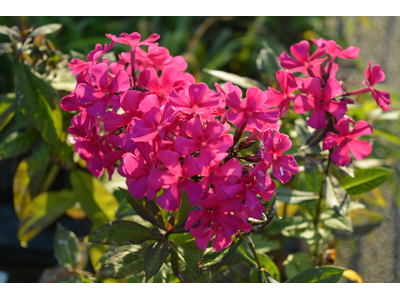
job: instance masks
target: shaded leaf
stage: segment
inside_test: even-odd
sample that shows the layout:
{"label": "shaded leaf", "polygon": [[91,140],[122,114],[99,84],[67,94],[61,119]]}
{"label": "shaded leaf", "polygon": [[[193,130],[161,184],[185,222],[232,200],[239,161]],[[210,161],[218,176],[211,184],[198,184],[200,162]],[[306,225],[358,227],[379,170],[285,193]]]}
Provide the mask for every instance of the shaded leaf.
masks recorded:
{"label": "shaded leaf", "polygon": [[243,241],[239,238],[235,239],[230,246],[224,249],[220,252],[218,252],[214,250],[212,250],[206,253],[199,263],[199,267],[204,267],[213,265],[221,262],[230,257],[234,253],[241,243]]}
{"label": "shaded leaf", "polygon": [[99,274],[102,276],[116,279],[120,279],[139,272],[143,271],[144,265],[144,252],[142,251],[132,252],[128,251],[124,251],[117,254],[109,258],[102,264]]}
{"label": "shaded leaf", "polygon": [[43,193],[34,198],[24,209],[22,215],[19,225],[18,234],[19,241],[26,243],[32,239],[45,228],[50,225],[61,216],[65,213],[65,211],[75,203],[76,199],[74,193],[69,190],[62,190],[62,191]]}
{"label": "shaded leaf", "polygon": [[327,132],[327,130],[325,127],[324,129],[320,129],[316,130],[308,136],[305,142],[305,145],[300,148],[302,150],[318,145],[325,137]]}
{"label": "shaded leaf", "polygon": [[15,113],[15,111],[17,104],[14,93],[10,93],[8,94],[4,94],[0,95],[0,133],[3,129],[9,122],[13,117]]}
{"label": "shaded leaf", "polygon": [[146,282],[157,273],[169,255],[171,251],[171,247],[167,238],[162,241],[158,241],[153,244],[147,249],[144,260],[144,268],[146,275]]}
{"label": "shaded leaf", "polygon": [[76,197],[81,204],[82,208],[93,222],[93,227],[98,227],[113,220],[119,205],[114,195],[109,193],[103,186],[100,181],[89,173],[78,170],[72,170],[70,173],[70,181]]}
{"label": "shaded leaf", "polygon": [[308,254],[301,252],[297,252],[299,253],[289,254],[286,259],[283,263],[284,268],[286,277],[287,278],[289,279],[294,277],[300,273],[308,269],[313,267],[313,263],[315,258],[311,256]]}
{"label": "shaded leaf", "polygon": [[259,54],[256,60],[257,68],[265,82],[269,85],[274,81],[275,73],[281,69],[277,54],[275,52],[272,48],[270,48],[267,42],[263,40],[263,48],[261,49]]}
{"label": "shaded leaf", "polygon": [[166,229],[162,217],[161,212],[158,207],[154,201],[148,201],[146,197],[139,199],[134,199],[128,191],[121,188],[120,189],[124,194],[127,200],[132,207],[136,212],[139,215],[144,219],[150,222],[159,228]]}
{"label": "shaded leaf", "polygon": [[77,267],[80,260],[80,255],[79,242],[76,236],[73,232],[66,229],[59,223],[57,223],[57,227],[56,234],[54,238],[54,248],[55,256],[59,264],[64,268],[68,270],[72,270]]}
{"label": "shaded leaf", "polygon": [[110,245],[122,245],[139,244],[145,241],[151,240],[155,240],[159,239],[164,236],[161,232],[155,229],[149,229],[137,223],[129,221],[123,220],[118,221],[114,221],[102,226],[86,237],[84,241],[95,243]]}
{"label": "shaded leaf", "polygon": [[335,283],[339,281],[342,275],[345,270],[334,267],[323,267],[319,268],[311,268],[304,271],[288,281],[288,283]]}
{"label": "shaded leaf", "polygon": [[394,171],[381,168],[375,168],[373,169],[355,169],[355,178],[347,177],[343,178],[340,182],[340,184],[343,188],[347,190],[348,194],[352,195],[355,194],[360,194],[371,190],[377,187],[386,181],[392,173]]}
{"label": "shaded leaf", "polygon": [[22,62],[14,61],[14,67],[16,96],[17,102],[22,112],[47,142],[59,149],[61,147],[61,143],[60,139],[62,130],[62,116],[61,109],[59,105],[60,98],[56,91],[46,82],[32,73],[31,68]]}
{"label": "shaded leaf", "polygon": [[276,189],[277,194],[276,195],[276,199],[285,203],[290,204],[298,204],[302,203],[306,201],[314,200],[318,199],[318,195],[312,192],[310,192],[302,191],[289,189],[287,188],[280,187]]}
{"label": "shaded leaf", "polygon": [[169,269],[165,263],[164,263],[158,273],[152,277],[149,281],[149,282],[156,283],[168,283],[170,280],[170,273]]}
{"label": "shaded leaf", "polygon": [[172,269],[175,275],[180,281],[184,283],[189,282],[200,282],[198,283],[210,282],[211,278],[211,273],[209,267],[205,267],[199,268],[198,263],[201,259],[203,255],[203,251],[197,248],[197,246],[193,243],[186,243],[181,245],[171,242],[171,261]]}
{"label": "shaded leaf", "polygon": [[177,212],[175,220],[176,220],[175,223],[174,227],[171,232],[186,231],[184,228],[187,218],[188,220],[189,212],[192,211],[195,207],[191,207],[190,204],[189,200],[185,192],[182,192],[181,201],[179,209]]}
{"label": "shaded leaf", "polygon": [[206,73],[210,74],[215,77],[216,77],[225,81],[229,81],[239,86],[247,89],[251,87],[256,87],[261,88],[260,84],[256,81],[252,79],[245,77],[240,76],[235,74],[222,71],[214,70],[210,70],[205,68],[202,70]]}
{"label": "shaded leaf", "polygon": [[0,142],[0,160],[3,160],[21,155],[31,149],[36,140],[41,136],[37,131],[33,130],[28,130],[23,133],[19,133],[15,132],[7,136],[4,140]]}
{"label": "shaded leaf", "polygon": [[275,280],[278,282],[280,281],[280,273],[278,268],[276,265],[267,255],[263,254],[258,254],[262,267],[268,272],[267,276],[266,276],[268,281],[271,283],[273,283],[273,281],[269,278],[268,277],[270,276]]}

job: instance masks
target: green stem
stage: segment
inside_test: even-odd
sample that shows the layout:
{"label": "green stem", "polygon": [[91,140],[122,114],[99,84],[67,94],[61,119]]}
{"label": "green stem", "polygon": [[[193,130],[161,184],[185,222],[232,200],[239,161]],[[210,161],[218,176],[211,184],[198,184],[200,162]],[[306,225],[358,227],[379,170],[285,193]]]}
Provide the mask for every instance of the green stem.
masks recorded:
{"label": "green stem", "polygon": [[41,187],[40,189],[40,193],[46,192],[50,187],[56,178],[60,168],[57,164],[52,164],[51,168],[49,172],[46,177],[45,181],[43,182]]}
{"label": "green stem", "polygon": [[265,282],[269,282],[266,276],[264,267],[262,266],[261,262],[257,253],[253,242],[250,236],[250,234],[246,234],[241,236],[249,245],[256,262],[259,270],[262,274],[263,278],[264,278]]}

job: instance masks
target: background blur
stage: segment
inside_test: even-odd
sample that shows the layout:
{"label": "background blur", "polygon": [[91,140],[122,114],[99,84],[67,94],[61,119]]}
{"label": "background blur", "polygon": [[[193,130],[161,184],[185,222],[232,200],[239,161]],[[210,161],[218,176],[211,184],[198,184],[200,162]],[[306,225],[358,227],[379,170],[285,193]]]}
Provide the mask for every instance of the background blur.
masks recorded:
{"label": "background blur", "polygon": [[[383,85],[391,95],[393,112],[400,110],[400,61],[398,51],[400,44],[400,17],[394,17],[29,17],[25,20],[18,17],[0,17],[0,25],[11,26],[25,22],[36,27],[51,23],[59,23],[63,25],[59,31],[48,36],[56,48],[66,55],[77,52],[87,55],[97,43],[108,43],[105,33],[118,35],[123,32],[129,33],[137,31],[145,38],[153,33],[161,34],[160,45],[169,49],[171,56],[182,55],[189,64],[188,71],[194,75],[197,81],[206,82],[211,88],[217,79],[206,73],[202,69],[221,70],[258,80],[263,80],[257,68],[257,58],[265,41],[278,55],[283,51],[288,51],[291,45],[305,39],[316,38],[333,39],[344,48],[351,45],[361,48],[360,57],[351,61],[340,60],[339,78],[349,87],[360,86],[369,60],[373,60],[373,65],[380,64],[387,77]],[[374,124],[375,140],[372,157],[388,161],[396,169],[389,181],[378,190],[359,200],[367,204],[368,208],[376,212],[373,222],[358,220],[361,224],[352,234],[337,232],[337,265],[353,269],[367,282],[400,282],[400,210],[399,176],[400,172],[400,122],[394,120],[381,126]],[[17,238],[18,221],[13,204],[13,179],[20,161],[29,155],[29,151],[16,157],[0,160],[0,271],[5,271],[9,276],[8,282],[37,282],[44,269],[57,263],[53,255],[53,238],[55,230],[55,223],[29,242],[28,247],[24,249]],[[14,79],[10,59],[5,55],[0,55],[0,94],[14,92]],[[80,236],[87,234],[91,228],[89,219],[74,219],[64,214],[58,221]],[[61,169],[49,190],[61,190],[68,182],[66,173]],[[113,49],[116,54],[127,49],[117,45]],[[0,35],[0,43],[9,41],[7,36]],[[375,113],[371,109],[364,107],[370,117]]]}

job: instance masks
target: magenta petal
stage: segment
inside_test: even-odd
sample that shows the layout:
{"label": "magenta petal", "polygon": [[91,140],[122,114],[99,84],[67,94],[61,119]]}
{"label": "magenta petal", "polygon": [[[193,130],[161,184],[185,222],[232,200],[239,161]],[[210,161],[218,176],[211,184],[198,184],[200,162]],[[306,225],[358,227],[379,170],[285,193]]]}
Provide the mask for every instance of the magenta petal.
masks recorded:
{"label": "magenta petal", "polygon": [[71,112],[69,111],[75,111],[80,110],[80,104],[76,97],[77,96],[73,94],[69,94],[61,99],[60,104],[61,108],[65,111]]}
{"label": "magenta petal", "polygon": [[277,108],[273,109],[267,110],[266,111],[256,112],[252,114],[252,115],[254,119],[258,119],[268,123],[274,123],[278,121],[280,117],[280,110]]}
{"label": "magenta petal", "polygon": [[372,147],[370,143],[366,141],[357,140],[353,140],[348,143],[348,145],[349,147],[354,156],[357,160],[362,160],[366,158],[371,152],[372,151]]}
{"label": "magenta petal", "polygon": [[230,122],[231,122],[238,128],[240,128],[243,124],[244,122],[248,120],[248,118],[246,114],[242,112],[238,112],[240,113],[227,113],[227,116]]}
{"label": "magenta petal", "polygon": [[182,169],[183,178],[189,178],[200,174],[201,172],[201,168],[198,161],[193,157],[187,154],[186,153],[185,159],[183,164]]}
{"label": "magenta petal", "polygon": [[341,86],[338,81],[334,78],[330,78],[327,82],[322,95],[322,99],[325,100],[330,100],[334,98],[336,96],[342,94],[343,91]]}
{"label": "magenta petal", "polygon": [[203,210],[205,209],[201,210],[197,210],[191,211],[190,210],[188,218],[186,221],[185,226],[185,230],[187,230],[191,227],[207,213],[207,210]]}
{"label": "magenta petal", "polygon": [[216,156],[216,151],[211,149],[207,146],[202,147],[201,145],[200,150],[199,162],[201,166],[207,166]]}
{"label": "magenta petal", "polygon": [[161,77],[160,90],[162,90],[168,92],[170,91],[176,81],[180,80],[182,76],[179,70],[173,67],[168,66],[163,69]]}
{"label": "magenta petal", "polygon": [[296,161],[292,155],[286,155],[282,156],[277,159],[277,163],[282,167],[287,170],[292,174],[296,174],[299,170],[298,166]]}
{"label": "magenta petal", "polygon": [[199,182],[194,182],[188,179],[184,179],[183,182],[183,188],[188,197],[190,204],[192,207],[199,203],[201,199],[203,192],[202,184]]}
{"label": "magenta petal", "polygon": [[250,112],[254,112],[258,109],[266,102],[267,98],[266,94],[259,89],[255,87],[251,87],[247,90],[246,95],[246,100],[247,98],[246,106],[246,110]]}
{"label": "magenta petal", "polygon": [[78,84],[75,91],[77,99],[80,103],[84,105],[93,103],[94,102],[100,98],[102,98],[102,94],[100,96],[96,89],[89,85],[87,84],[81,83],[79,84]]}
{"label": "magenta petal", "polygon": [[171,173],[177,176],[181,176],[182,174],[181,166],[179,161],[179,157],[178,153],[166,150],[162,151],[161,151],[157,154],[157,158],[169,169]]}
{"label": "magenta petal", "polygon": [[307,125],[316,129],[321,129],[326,127],[325,116],[325,109],[323,104],[317,104],[311,116],[306,123],[307,123]]}
{"label": "magenta petal", "polygon": [[[281,181],[284,185],[285,184],[291,179],[291,173],[286,169],[282,166],[280,165],[280,161],[276,160],[273,164],[273,173],[274,177]],[[291,167],[295,167],[293,165],[293,163]],[[287,163],[286,165],[288,165]],[[296,166],[297,168],[297,165]]]}
{"label": "magenta petal", "polygon": [[[204,236],[205,237],[196,237],[195,242],[198,248],[204,251],[206,250],[208,244],[213,236],[214,236],[215,232],[215,231],[211,229],[209,232],[208,230]],[[191,234],[193,235],[192,232],[192,228],[191,230]],[[203,230],[205,229],[203,228],[202,228]]]}
{"label": "magenta petal", "polygon": [[157,190],[166,185],[172,184],[176,183],[177,179],[175,175],[168,172],[157,169],[154,169],[148,177],[148,187],[153,190]]}
{"label": "magenta petal", "polygon": [[360,120],[355,124],[353,129],[349,135],[348,134],[348,138],[354,139],[361,136],[368,134],[372,134],[373,133],[373,129],[372,128],[366,121]]}
{"label": "magenta petal", "polygon": [[381,69],[380,65],[375,65],[372,69],[371,76],[371,80],[373,80],[369,83],[373,86],[376,83],[384,81],[385,77],[385,75],[383,71]]}
{"label": "magenta petal", "polygon": [[179,156],[183,156],[188,153],[189,154],[191,154],[200,148],[200,142],[196,140],[189,139],[179,136],[176,138],[175,145],[175,150],[181,155]]}
{"label": "magenta petal", "polygon": [[141,199],[144,197],[147,190],[147,179],[149,179],[145,176],[137,180],[131,181],[129,185],[128,183],[128,190],[134,199]]}
{"label": "magenta petal", "polygon": [[130,80],[128,75],[124,70],[120,70],[112,81],[109,86],[109,92],[112,93],[117,93],[119,92],[128,90],[130,87]]}
{"label": "magenta petal", "polygon": [[327,132],[326,136],[323,141],[323,148],[321,149],[325,150],[330,149],[337,145],[337,144],[341,142],[342,141],[338,139],[341,137],[337,134],[331,132]]}
{"label": "magenta petal", "polygon": [[141,72],[141,73],[138,80],[138,84],[153,92],[158,92],[160,88],[160,86],[157,74],[155,69],[153,68],[148,68]]}
{"label": "magenta petal", "polygon": [[347,136],[349,133],[349,126],[350,122],[353,122],[354,124],[354,120],[352,118],[348,117],[344,117],[335,125],[334,126],[339,132],[342,136]]}
{"label": "magenta petal", "polygon": [[225,163],[220,166],[216,171],[216,175],[218,176],[222,176],[233,177],[231,176],[237,177],[241,177],[242,173],[242,168],[241,164],[238,160],[234,158],[235,159],[231,159]]}
{"label": "magenta petal", "polygon": [[214,250],[218,252],[219,252],[226,248],[230,246],[232,242],[232,240],[231,236],[225,238],[221,229],[219,229],[218,228],[217,233],[212,245]]}
{"label": "magenta petal", "polygon": [[326,111],[330,112],[337,120],[341,120],[344,116],[346,114],[347,108],[347,103],[344,101],[340,101],[331,100],[329,101],[324,103]]}
{"label": "magenta petal", "polygon": [[298,67],[303,65],[303,63],[296,60],[292,58],[285,52],[283,52],[278,58],[282,67],[290,69]]}
{"label": "magenta petal", "polygon": [[277,155],[281,155],[284,152],[290,149],[292,145],[292,143],[288,135],[284,134],[277,133],[277,138],[276,151],[275,151]]}
{"label": "magenta petal", "polygon": [[173,184],[164,192],[164,193],[157,198],[157,202],[160,206],[162,208],[169,211],[173,210],[175,211],[179,209],[180,203],[181,193],[182,189],[181,185],[177,182]]}
{"label": "magenta petal", "polygon": [[92,74],[98,88],[104,91],[108,89],[108,65],[105,63],[99,63],[91,68],[89,72]]}
{"label": "magenta petal", "polygon": [[321,99],[321,94],[322,96],[321,89],[321,81],[320,79],[315,77],[311,77],[303,81],[302,85],[304,90],[308,93],[319,99]]}
{"label": "magenta petal", "polygon": [[391,108],[387,105],[391,103],[390,96],[390,94],[386,91],[380,91],[374,90],[372,93],[372,97],[376,100],[377,104],[385,111],[389,111],[390,109]]}
{"label": "magenta petal", "polygon": [[119,115],[113,112],[109,111],[108,111],[105,116],[104,121],[104,130],[107,131],[111,131],[118,128],[126,125],[130,123],[131,119],[131,117],[127,115]]}
{"label": "magenta petal", "polygon": [[249,187],[247,187],[246,190],[246,198],[245,205],[251,208],[255,207],[260,201],[257,196],[255,192]]}
{"label": "magenta petal", "polygon": [[109,152],[104,155],[103,160],[103,165],[105,168],[109,168],[114,166],[116,163],[122,156],[122,155],[127,152],[124,150],[118,150],[110,152]]}
{"label": "magenta petal", "polygon": [[153,95],[149,95],[141,101],[139,105],[139,109],[144,113],[148,112],[149,111],[154,107],[158,107],[160,104],[160,103],[157,96]]}
{"label": "magenta petal", "polygon": [[278,106],[283,100],[284,102],[284,95],[280,92],[270,87],[269,87],[268,91],[265,91],[266,96],[267,94],[267,99],[266,104],[270,107]]}
{"label": "magenta petal", "polygon": [[309,53],[309,46],[310,46],[308,42],[303,40],[303,41],[300,42],[295,44],[290,47],[290,51],[297,60],[301,62],[306,62],[308,61]]}
{"label": "magenta petal", "polygon": [[190,100],[192,105],[198,105],[203,99],[208,89],[207,85],[204,83],[200,83],[198,84],[194,84],[190,85],[188,91]]}
{"label": "magenta petal", "polygon": [[297,94],[294,99],[294,105],[293,107],[296,113],[301,114],[314,108],[315,106],[315,102],[314,98],[306,96],[306,95]]}
{"label": "magenta petal", "polygon": [[108,103],[107,99],[101,98],[103,99],[100,99],[93,105],[86,110],[87,113],[92,116],[98,116],[102,117],[105,116]]}
{"label": "magenta petal", "polygon": [[340,166],[344,166],[348,165],[351,161],[351,160],[349,152],[349,146],[347,141],[344,141],[336,148],[331,157],[333,162]]}
{"label": "magenta petal", "polygon": [[233,216],[225,215],[227,214],[218,211],[214,211],[214,216],[217,221],[221,227],[222,230],[225,237],[229,237],[238,232],[239,226],[238,222],[235,220]]}

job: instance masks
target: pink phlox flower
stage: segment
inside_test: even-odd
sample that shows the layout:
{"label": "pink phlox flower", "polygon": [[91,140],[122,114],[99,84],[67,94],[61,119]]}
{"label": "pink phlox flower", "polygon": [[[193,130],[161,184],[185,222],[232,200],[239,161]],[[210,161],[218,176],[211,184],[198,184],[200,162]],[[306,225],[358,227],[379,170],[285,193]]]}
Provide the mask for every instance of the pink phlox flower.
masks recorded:
{"label": "pink phlox flower", "polygon": [[199,160],[200,164],[204,166],[209,164],[211,160],[216,157],[217,153],[226,152],[228,148],[232,146],[233,142],[232,135],[228,134],[230,127],[228,124],[223,125],[216,122],[209,122],[204,129],[199,115],[185,124],[182,129],[186,136],[190,137],[191,139],[181,136],[177,136],[175,143],[175,149],[182,157],[186,154],[191,154],[200,149],[200,155]]}
{"label": "pink phlox flower", "polygon": [[347,103],[344,101],[331,100],[336,96],[342,94],[342,88],[337,80],[333,78],[329,78],[322,93],[321,90],[321,80],[318,78],[308,78],[303,83],[303,90],[309,95],[298,94],[295,96],[294,103],[294,109],[297,113],[301,114],[307,111],[314,109],[312,115],[307,121],[307,125],[316,129],[321,129],[326,127],[325,115],[325,111],[327,111],[333,115],[339,121],[345,114],[347,110]]}
{"label": "pink phlox flower", "polygon": [[89,73],[97,85],[97,89],[87,84],[79,84],[76,89],[77,98],[81,104],[85,105],[88,104],[93,104],[86,110],[88,114],[95,116],[104,116],[108,107],[109,102],[116,112],[120,107],[120,96],[115,94],[129,89],[130,87],[129,77],[125,71],[121,70],[110,83],[108,79],[109,75],[108,69],[108,65],[104,63],[100,63],[91,68]]}
{"label": "pink phlox flower", "polygon": [[333,162],[341,166],[345,166],[352,162],[348,151],[351,151],[357,160],[361,160],[367,157],[372,152],[372,147],[369,142],[355,139],[361,136],[368,134],[372,134],[373,130],[371,126],[365,121],[361,120],[356,123],[351,133],[349,129],[350,122],[354,123],[353,119],[349,117],[345,117],[337,123],[334,127],[338,130],[339,134],[337,134],[329,131],[323,141],[323,150],[327,150],[337,145],[339,146],[334,151],[331,157]]}
{"label": "pink phlox flower", "polygon": [[67,129],[67,132],[75,136],[87,138],[91,135],[93,134],[92,129],[94,127],[95,127],[97,136],[100,130],[100,126],[96,119],[96,117],[89,115],[86,111],[82,111],[77,115],[72,118],[71,121],[72,126]]}
{"label": "pink phlox flower", "polygon": [[[231,237],[239,231],[239,221],[231,214],[233,213],[242,211],[243,205],[242,201],[237,197],[225,200],[219,200],[218,193],[214,195],[211,195],[199,203],[199,210],[191,211],[185,225],[187,231],[190,227],[190,232],[196,239],[196,245],[204,251],[212,237],[216,234],[216,236],[213,242],[213,247],[216,251],[220,251],[230,245],[232,241]],[[200,220],[200,224],[197,228],[193,226]]]}
{"label": "pink phlox flower", "polygon": [[72,111],[83,111],[90,107],[90,104],[82,105],[77,98],[74,90],[69,94],[61,99],[60,104],[61,108],[65,111],[71,112]]}
{"label": "pink phlox flower", "polygon": [[271,163],[273,166],[273,175],[285,185],[291,178],[291,174],[296,174],[299,170],[298,166],[296,161],[292,155],[281,155],[286,151],[290,149],[292,145],[292,143],[288,136],[279,132],[271,130],[269,130],[264,133],[263,140],[263,148],[260,149],[262,156],[264,160],[270,167]]}
{"label": "pink phlox flower", "polygon": [[129,136],[134,142],[148,142],[156,139],[160,142],[167,132],[167,126],[171,124],[173,121],[177,112],[173,110],[171,105],[168,101],[164,106],[159,107],[159,102],[157,97],[153,95],[148,96],[140,103],[139,108],[144,112],[142,118],[135,117],[132,119],[132,123],[130,127]]}
{"label": "pink phlox flower", "polygon": [[182,79],[182,75],[180,71],[173,67],[165,67],[162,72],[161,76],[159,78],[155,69],[153,68],[146,68],[143,72],[142,71],[138,80],[138,85],[143,87],[150,91],[153,94],[157,96],[160,102],[160,105],[164,105],[168,99],[168,95],[171,90],[176,82]]}
{"label": "pink phlox flower", "polygon": [[[135,59],[136,67],[140,72],[147,68],[153,68],[157,71],[161,69],[161,66],[165,64],[169,64],[173,61],[173,57],[170,54],[168,49],[164,47],[159,47],[157,42],[149,46],[147,52],[140,48],[137,48]],[[130,53],[123,53],[128,60],[130,64]]]}
{"label": "pink phlox flower", "polygon": [[225,164],[220,164],[223,159],[229,154],[225,153],[218,153],[214,159],[206,166],[202,166],[202,171],[201,175],[205,177],[201,180],[203,187],[204,194],[208,191],[210,185],[212,184],[214,188],[215,193],[219,195],[220,199],[226,199],[234,196],[242,189],[242,185],[237,183],[242,174],[242,167],[240,163],[237,159],[229,159]]}
{"label": "pink phlox flower", "polygon": [[247,176],[241,178],[242,184],[242,189],[239,195],[241,198],[246,199],[244,205],[249,208],[252,214],[251,216],[257,219],[261,218],[262,214],[265,210],[265,208],[260,200],[257,196],[258,195],[265,201],[271,200],[276,187],[275,183],[271,180],[270,176],[267,172],[269,165],[265,162],[261,160],[256,166]]}
{"label": "pink phlox flower", "polygon": [[[321,67],[323,68],[322,72],[325,74],[327,74],[329,68],[329,64],[324,67],[323,65],[315,65],[312,69],[313,72],[315,76],[322,79],[323,77],[321,73]],[[336,78],[336,73],[337,73],[339,69],[339,65],[335,63],[332,63],[331,71],[330,72],[329,77],[328,79],[332,78]],[[304,78],[303,82],[305,80]]]}
{"label": "pink phlox flower", "polygon": [[165,166],[167,171],[162,170],[159,168],[152,171],[148,178],[148,187],[153,190],[157,191],[162,188],[166,189],[163,194],[156,199],[161,208],[168,210],[179,210],[181,195],[183,189],[187,195],[191,206],[193,206],[199,202],[202,192],[201,184],[200,184],[189,179],[192,177],[198,175],[201,173],[200,165],[194,157],[187,155],[185,157],[182,167],[181,167],[178,153],[166,150],[158,152],[157,156],[158,160],[162,162]]}
{"label": "pink phlox flower", "polygon": [[286,115],[287,111],[290,106],[291,100],[292,102],[295,96],[291,95],[294,91],[298,89],[296,82],[293,75],[284,70],[281,70],[276,73],[276,76],[280,85],[282,92],[277,91],[277,90],[270,87],[265,93],[267,96],[267,102],[268,107],[278,106],[281,115]]}
{"label": "pink phlox flower", "polygon": [[191,115],[202,114],[206,112],[210,109],[215,109],[218,105],[222,96],[214,92],[212,96],[208,96],[209,92],[208,86],[204,83],[200,83],[198,84],[192,84],[187,88],[187,93],[183,90],[178,93],[174,88],[169,94],[170,102],[175,110],[180,111],[183,113]]}
{"label": "pink phlox flower", "polygon": [[385,111],[389,111],[391,107],[387,106],[391,103],[390,97],[390,94],[386,91],[379,91],[373,88],[373,87],[376,83],[381,82],[385,80],[385,75],[383,71],[381,69],[380,65],[375,65],[371,70],[371,67],[372,61],[370,61],[368,66],[365,72],[365,75],[367,79],[367,81],[363,81],[363,84],[367,85],[372,92],[372,96],[376,101],[379,106]]}
{"label": "pink phlox flower", "polygon": [[157,191],[148,188],[147,184],[148,182],[148,178],[151,173],[155,168],[155,159],[153,150],[152,146],[148,143],[139,142],[136,143],[137,149],[135,150],[135,154],[129,152],[124,154],[122,158],[122,162],[118,168],[118,173],[122,176],[127,178],[127,183],[128,189],[132,196],[137,199],[141,199],[145,196],[147,196],[149,201],[155,198]]}
{"label": "pink phlox flower", "polygon": [[341,46],[337,45],[336,41],[331,40],[327,41],[321,38],[317,40],[317,39],[312,38],[313,43],[317,45],[320,49],[325,49],[326,53],[330,55],[331,56],[330,61],[333,62],[336,56],[337,57],[338,57],[346,59],[353,59],[357,57],[360,49],[356,47],[350,45],[347,49],[343,50]]}
{"label": "pink phlox flower", "polygon": [[236,91],[228,93],[226,101],[227,105],[236,112],[228,113],[227,114],[229,121],[233,123],[237,128],[241,128],[246,122],[246,129],[252,132],[254,128],[260,132],[266,130],[266,123],[276,123],[281,115],[278,108],[269,110],[266,104],[267,98],[266,94],[257,88],[252,87],[247,90],[245,99],[240,100]]}
{"label": "pink phlox flower", "polygon": [[102,45],[100,44],[96,44],[95,49],[90,52],[87,56],[87,62],[77,58],[73,58],[69,64],[68,63],[68,67],[72,69],[71,74],[76,74],[81,73],[85,78],[87,74],[89,69],[89,68],[93,66],[98,63],[98,59],[105,53],[109,51],[113,46],[115,42],[113,41],[109,44],[111,45],[105,44],[104,46],[104,50]]}
{"label": "pink phlox flower", "polygon": [[324,62],[328,58],[318,59],[318,58],[326,54],[325,49],[319,48],[310,56],[309,53],[309,49],[310,45],[308,41],[304,40],[295,44],[290,47],[290,51],[296,59],[291,58],[285,51],[279,56],[279,60],[283,68],[287,68],[289,73],[297,72],[301,72],[307,75],[307,69]]}
{"label": "pink phlox flower", "polygon": [[144,41],[140,41],[141,37],[140,33],[134,32],[130,34],[126,33],[121,33],[119,37],[117,37],[114,35],[110,34],[106,34],[107,37],[111,39],[115,42],[126,44],[131,46],[131,49],[142,45],[148,46],[152,44],[160,38],[160,36],[159,35],[154,33]]}
{"label": "pink phlox flower", "polygon": [[[173,58],[172,59],[171,61],[168,60],[163,63],[160,67],[161,70],[168,66],[171,67],[173,67],[181,71],[185,71],[187,69],[188,65],[184,58],[181,56],[174,56],[176,57],[169,56]],[[194,83],[194,82],[195,81],[191,82]]]}

